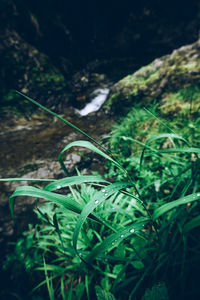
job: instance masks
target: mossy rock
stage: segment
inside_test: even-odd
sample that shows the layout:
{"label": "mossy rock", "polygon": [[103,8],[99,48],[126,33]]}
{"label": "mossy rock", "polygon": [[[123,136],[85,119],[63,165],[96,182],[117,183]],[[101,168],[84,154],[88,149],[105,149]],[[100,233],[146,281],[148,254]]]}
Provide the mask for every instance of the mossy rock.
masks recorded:
{"label": "mossy rock", "polygon": [[115,84],[112,88],[109,100],[106,105],[115,111],[119,110],[121,112],[124,107],[124,109],[133,105],[146,106],[156,100],[159,101],[164,98],[166,101],[166,95],[170,93],[177,93],[179,90],[187,88],[190,86],[198,86],[200,83],[200,40],[190,45],[185,46],[173,51],[171,55],[167,55],[155,60],[150,64],[141,68],[133,74],[127,76]]}

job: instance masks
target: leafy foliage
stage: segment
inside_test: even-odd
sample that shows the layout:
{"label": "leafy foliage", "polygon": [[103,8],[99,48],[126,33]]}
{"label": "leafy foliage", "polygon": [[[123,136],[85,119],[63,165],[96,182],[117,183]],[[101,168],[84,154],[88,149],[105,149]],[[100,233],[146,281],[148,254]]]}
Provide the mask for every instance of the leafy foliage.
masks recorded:
{"label": "leafy foliage", "polygon": [[[34,290],[46,284],[50,299],[94,299],[95,295],[99,299],[156,299],[161,293],[164,299],[168,299],[168,295],[182,299],[189,289],[185,285],[185,281],[190,286],[190,274],[193,270],[191,265],[200,263],[200,243],[196,238],[199,225],[199,201],[200,197],[199,182],[199,150],[197,143],[193,149],[187,140],[180,135],[175,133],[175,123],[171,130],[164,120],[156,118],[155,111],[134,110],[114,131],[110,141],[110,149],[108,150],[97,142],[93,145],[94,140],[85,133],[78,129],[83,134],[92,141],[77,141],[68,145],[60,152],[59,161],[66,174],[65,178],[51,182],[43,188],[30,187],[18,187],[10,198],[11,211],[14,211],[15,198],[19,196],[29,196],[37,198],[35,211],[38,215],[39,223],[34,229],[33,248],[38,258],[32,266],[32,270],[36,269],[44,272],[45,278]],[[61,155],[73,146],[86,147],[108,161],[110,165],[107,177],[113,180],[106,180],[98,176],[86,176],[79,174],[70,178]],[[37,201],[41,198],[48,200],[46,204],[39,206]],[[72,123],[64,122],[76,129]],[[29,251],[29,245],[22,252]],[[192,289],[195,295],[199,291]],[[32,99],[36,105],[42,106]],[[143,127],[145,131],[140,135]],[[148,132],[152,129],[151,136]],[[27,263],[25,258],[22,263]],[[160,134],[162,127],[164,132]]]}

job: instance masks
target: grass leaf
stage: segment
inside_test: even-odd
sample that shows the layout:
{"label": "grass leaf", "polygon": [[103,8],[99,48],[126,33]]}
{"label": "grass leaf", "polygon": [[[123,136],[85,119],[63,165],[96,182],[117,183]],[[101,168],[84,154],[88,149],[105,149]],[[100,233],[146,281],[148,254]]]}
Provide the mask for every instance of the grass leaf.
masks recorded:
{"label": "grass leaf", "polygon": [[184,228],[184,232],[188,232],[193,229],[200,226],[200,215],[199,215],[195,217],[185,224]]}
{"label": "grass leaf", "polygon": [[196,193],[183,197],[182,197],[179,199],[163,205],[155,210],[152,216],[152,219],[155,220],[159,217],[167,212],[172,209],[178,206],[183,205],[188,203],[193,202],[197,200],[200,200],[200,193]]}
{"label": "grass leaf", "polygon": [[65,166],[62,159],[63,153],[72,147],[76,146],[81,147],[87,148],[88,149],[100,155],[106,159],[110,161],[120,169],[123,171],[125,171],[124,170],[120,164],[113,159],[108,155],[99,149],[91,143],[88,141],[80,140],[71,143],[66,146],[61,152],[58,159],[61,166],[64,171],[68,174],[68,171]]}
{"label": "grass leaf", "polygon": [[[184,142],[188,145],[188,143],[183,137],[173,133],[174,134],[170,133],[166,133],[164,134],[160,134],[153,137],[148,140],[145,145],[142,152],[140,159],[140,169],[142,166],[142,164],[144,156],[145,151],[148,145],[152,142],[159,139],[168,138],[171,140],[173,138],[175,138]],[[161,151],[153,150],[157,152],[157,153]]]}
{"label": "grass leaf", "polygon": [[106,183],[110,183],[99,176],[93,176],[87,175],[89,176],[76,176],[68,177],[61,179],[51,183],[46,186],[45,186],[44,190],[49,191],[50,191],[62,188],[69,186],[74,185],[85,183],[93,183],[97,182]]}
{"label": "grass leaf", "polygon": [[104,239],[102,243],[92,250],[87,257],[84,258],[84,259],[87,263],[91,263],[95,258],[103,253],[110,248],[117,244],[121,242],[125,239],[134,234],[138,232],[142,229],[144,228],[144,226],[149,222],[147,221],[142,221],[140,222],[136,222],[131,225],[127,226],[126,228],[122,228],[115,233],[112,234],[105,239]]}
{"label": "grass leaf", "polygon": [[14,207],[14,203],[15,197],[20,196],[29,196],[38,198],[42,198],[50,201],[59,205],[61,205],[65,208],[76,213],[80,213],[82,209],[82,207],[79,203],[75,202],[73,198],[69,196],[66,196],[47,191],[42,190],[34,187],[28,186],[21,186],[23,187],[18,187],[9,199],[9,203],[12,216],[13,216]]}

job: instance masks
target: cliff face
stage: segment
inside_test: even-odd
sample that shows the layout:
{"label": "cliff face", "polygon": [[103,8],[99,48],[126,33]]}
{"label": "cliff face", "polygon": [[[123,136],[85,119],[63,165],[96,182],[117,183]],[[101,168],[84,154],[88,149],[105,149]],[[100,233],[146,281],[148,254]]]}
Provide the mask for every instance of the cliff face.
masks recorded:
{"label": "cliff face", "polygon": [[113,86],[111,96],[106,106],[110,105],[115,112],[122,107],[127,108],[134,105],[146,106],[156,100],[161,102],[163,104],[167,105],[166,103],[171,100],[172,95],[177,93],[181,90],[196,91],[200,89],[200,40],[190,45],[184,46],[172,52],[172,54],[164,56],[158,59],[156,59],[151,63],[132,74],[127,76],[118,82]]}

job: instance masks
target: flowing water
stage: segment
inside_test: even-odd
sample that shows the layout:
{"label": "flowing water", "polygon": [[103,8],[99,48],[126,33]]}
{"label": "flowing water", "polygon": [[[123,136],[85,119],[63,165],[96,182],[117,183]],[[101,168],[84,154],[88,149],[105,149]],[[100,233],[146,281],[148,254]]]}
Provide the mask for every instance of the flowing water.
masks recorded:
{"label": "flowing water", "polygon": [[92,97],[93,95],[93,98],[91,102],[87,104],[86,105],[83,109],[79,110],[75,110],[82,116],[85,116],[91,113],[91,112],[95,112],[98,111],[103,104],[106,100],[109,93],[109,88],[97,88],[99,89],[95,89],[91,94]]}

